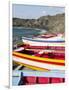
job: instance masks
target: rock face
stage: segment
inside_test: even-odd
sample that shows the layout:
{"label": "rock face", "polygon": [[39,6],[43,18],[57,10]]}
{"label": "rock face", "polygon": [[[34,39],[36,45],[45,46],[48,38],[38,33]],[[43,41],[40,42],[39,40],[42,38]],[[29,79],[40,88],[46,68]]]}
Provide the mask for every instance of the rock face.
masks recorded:
{"label": "rock face", "polygon": [[58,33],[64,33],[65,29],[65,14],[63,13],[64,14],[59,14],[52,16],[47,15],[49,16],[43,16],[37,19],[25,19],[13,18],[13,26],[24,27],[29,28],[27,27],[32,28],[47,29],[45,30],[55,33],[53,32]]}

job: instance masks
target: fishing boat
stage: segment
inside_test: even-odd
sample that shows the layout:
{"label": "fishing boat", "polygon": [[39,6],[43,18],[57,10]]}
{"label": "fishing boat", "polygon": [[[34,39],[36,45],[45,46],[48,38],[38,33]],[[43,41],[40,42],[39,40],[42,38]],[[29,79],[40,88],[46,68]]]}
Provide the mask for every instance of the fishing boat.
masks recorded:
{"label": "fishing boat", "polygon": [[65,43],[64,37],[63,39],[61,35],[56,35],[58,36],[53,36],[51,37],[52,36],[48,37],[43,36],[45,37],[41,37],[39,36],[30,38],[24,37],[22,37],[22,41],[26,44],[28,44],[32,46],[64,46],[64,41]]}
{"label": "fishing boat", "polygon": [[22,85],[35,84],[44,84],[57,83],[63,83],[65,80],[65,72],[63,71],[49,71],[45,72],[35,71],[30,71],[32,70],[28,71],[24,70],[20,71],[16,70],[17,71],[13,71],[13,75],[11,76],[13,76],[12,80],[12,84],[15,85]]}
{"label": "fishing boat", "polygon": [[65,66],[64,68],[65,64],[65,60],[64,62],[65,56],[64,51],[57,51],[59,52],[48,50],[40,50],[26,49],[23,47],[16,49],[13,51],[13,60],[18,63],[21,64],[22,64],[27,67],[31,68],[35,70],[41,70],[45,71],[52,70],[64,70]]}

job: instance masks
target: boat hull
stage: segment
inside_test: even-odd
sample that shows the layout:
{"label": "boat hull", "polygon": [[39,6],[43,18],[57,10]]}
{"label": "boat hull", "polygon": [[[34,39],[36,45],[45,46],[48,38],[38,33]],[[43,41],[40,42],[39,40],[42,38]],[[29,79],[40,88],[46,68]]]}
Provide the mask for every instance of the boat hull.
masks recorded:
{"label": "boat hull", "polygon": [[20,57],[13,56],[13,60],[17,62],[26,66],[30,66],[29,67],[33,66],[32,69],[44,71],[53,70],[66,70],[64,69],[65,67],[64,66],[60,66],[48,64],[44,63],[46,64],[38,62],[29,60],[22,58],[18,58]]}
{"label": "boat hull", "polygon": [[35,56],[28,55],[24,54],[16,53],[18,52],[13,52],[13,59],[14,61],[24,65],[25,63],[25,65],[31,67],[36,69],[34,70],[64,70],[65,66],[64,68],[65,64],[64,66],[64,60],[55,59],[43,58]]}
{"label": "boat hull", "polygon": [[28,39],[22,39],[23,43],[26,44],[33,46],[64,46],[64,42],[58,41],[60,42],[56,41],[46,41],[48,42],[44,41],[41,41]]}

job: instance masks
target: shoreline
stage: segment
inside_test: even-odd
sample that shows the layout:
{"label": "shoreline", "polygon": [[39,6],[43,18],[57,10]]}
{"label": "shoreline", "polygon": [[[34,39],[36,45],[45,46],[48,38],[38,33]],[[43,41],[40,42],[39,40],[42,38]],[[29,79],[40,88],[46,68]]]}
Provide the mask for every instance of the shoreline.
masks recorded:
{"label": "shoreline", "polygon": [[29,27],[25,27],[19,26],[21,27],[17,26],[13,26],[13,29],[32,29],[39,30],[43,30],[48,31],[46,29],[34,28]]}

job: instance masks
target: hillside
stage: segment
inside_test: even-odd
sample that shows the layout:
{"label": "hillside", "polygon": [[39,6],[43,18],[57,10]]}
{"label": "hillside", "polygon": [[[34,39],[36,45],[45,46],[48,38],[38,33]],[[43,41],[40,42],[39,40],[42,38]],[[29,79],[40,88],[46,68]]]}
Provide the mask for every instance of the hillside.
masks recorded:
{"label": "hillside", "polygon": [[59,14],[52,16],[47,15],[49,16],[43,16],[37,19],[25,19],[13,18],[13,26],[24,27],[29,28],[27,27],[32,28],[34,28],[45,29],[50,32],[53,32],[58,33],[59,32],[64,33],[65,29],[65,14],[63,13],[64,14]]}

